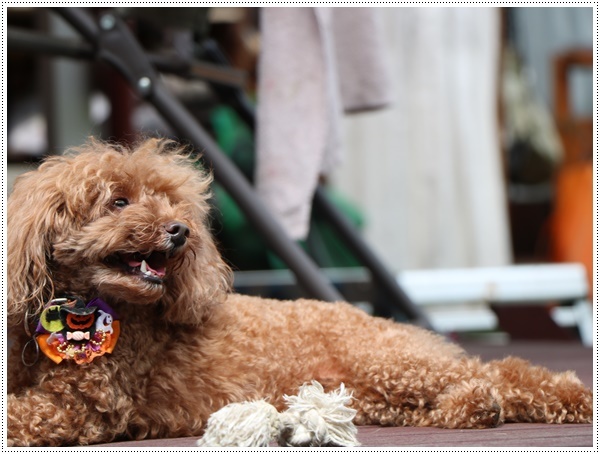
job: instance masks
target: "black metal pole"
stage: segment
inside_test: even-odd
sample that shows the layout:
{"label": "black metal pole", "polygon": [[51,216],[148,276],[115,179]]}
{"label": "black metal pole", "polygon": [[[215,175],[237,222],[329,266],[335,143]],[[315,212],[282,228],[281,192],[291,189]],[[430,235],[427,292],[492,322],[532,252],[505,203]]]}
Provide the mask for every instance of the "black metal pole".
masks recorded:
{"label": "black metal pole", "polygon": [[87,41],[94,45],[98,45],[98,41],[100,32],[100,29],[94,18],[87,12],[81,8],[71,7],[53,7],[52,10],[61,16],[74,27],[76,31],[80,33]]}
{"label": "black metal pole", "polygon": [[[12,51],[22,51],[33,54],[49,55],[77,59],[93,60],[96,56],[96,49],[90,43],[61,37],[49,36],[39,32],[12,27],[7,27],[7,48]],[[242,71],[210,63],[188,60],[175,56],[167,56],[151,53],[145,53],[148,61],[158,72],[176,74],[184,78],[199,79],[225,87],[241,87],[245,82],[246,74]],[[85,28],[89,36],[96,36],[93,30]]]}
{"label": "black metal pole", "polygon": [[49,36],[36,32],[22,30],[12,27],[7,27],[6,33],[7,39],[7,48],[13,51],[24,51],[30,53],[67,57],[77,59],[92,59],[94,56],[94,49],[90,44],[57,37]]}
{"label": "black metal pole", "polygon": [[374,283],[382,291],[387,303],[393,302],[395,306],[402,310],[409,319],[415,323],[427,328],[432,329],[427,317],[421,309],[413,303],[400,286],[394,277],[365,242],[358,235],[354,227],[349,221],[328,199],[323,188],[317,187],[313,201],[313,207],[336,231],[363,265],[370,270]]}

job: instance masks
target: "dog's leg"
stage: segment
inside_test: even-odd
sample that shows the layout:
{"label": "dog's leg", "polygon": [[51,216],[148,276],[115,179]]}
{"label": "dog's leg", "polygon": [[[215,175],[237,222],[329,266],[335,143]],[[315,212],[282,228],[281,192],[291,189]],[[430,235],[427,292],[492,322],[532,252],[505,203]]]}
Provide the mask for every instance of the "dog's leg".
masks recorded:
{"label": "dog's leg", "polygon": [[102,413],[89,408],[81,397],[70,392],[68,387],[63,394],[49,393],[31,388],[19,395],[9,394],[7,401],[8,408],[6,413],[7,417],[8,446],[40,446],[81,445],[96,443],[107,440],[114,432],[114,428],[109,426],[103,418]]}
{"label": "dog's leg", "polygon": [[592,392],[572,372],[554,373],[543,367],[535,366],[524,360],[512,357],[488,363],[491,378],[501,397],[506,421],[519,422],[570,423],[591,423],[593,415],[593,399]]}
{"label": "dog's leg", "polygon": [[372,365],[364,377],[360,377],[355,383],[363,383],[354,389],[355,403],[358,413],[355,420],[359,424],[372,424],[418,426],[433,426],[445,428],[477,428],[494,427],[502,422],[502,412],[500,397],[485,374],[481,362],[475,358],[452,359],[447,361],[424,358],[418,359],[411,358],[403,361],[401,366]]}

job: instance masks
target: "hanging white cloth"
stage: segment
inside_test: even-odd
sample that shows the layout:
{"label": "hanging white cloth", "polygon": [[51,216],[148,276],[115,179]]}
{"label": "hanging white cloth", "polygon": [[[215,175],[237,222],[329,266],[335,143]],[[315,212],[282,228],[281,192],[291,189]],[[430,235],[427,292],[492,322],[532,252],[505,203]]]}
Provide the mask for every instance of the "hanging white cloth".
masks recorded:
{"label": "hanging white cloth", "polygon": [[327,174],[342,160],[341,119],[343,112],[380,108],[391,100],[388,75],[377,11],[371,8],[261,8],[261,51],[258,69],[257,154],[255,184],[259,194],[292,238],[301,239],[307,237],[312,199],[320,175]]}
{"label": "hanging white cloth", "polygon": [[373,115],[347,119],[346,138],[348,158],[335,180],[342,190],[362,207],[368,221],[366,233],[368,240],[384,260],[395,270],[420,268],[507,265],[511,260],[509,224],[501,158],[497,103],[500,56],[500,12],[494,8],[387,8],[384,17],[386,40],[392,53],[392,78],[398,93],[393,109]]}

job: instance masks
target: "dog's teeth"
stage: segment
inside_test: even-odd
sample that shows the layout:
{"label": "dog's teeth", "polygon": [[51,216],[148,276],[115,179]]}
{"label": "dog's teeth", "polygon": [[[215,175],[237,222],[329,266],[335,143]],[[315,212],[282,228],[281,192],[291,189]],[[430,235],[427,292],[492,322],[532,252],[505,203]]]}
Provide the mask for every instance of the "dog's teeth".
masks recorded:
{"label": "dog's teeth", "polygon": [[140,268],[141,272],[145,274],[149,274],[149,271],[147,269],[147,264],[145,260],[142,260],[141,263]]}

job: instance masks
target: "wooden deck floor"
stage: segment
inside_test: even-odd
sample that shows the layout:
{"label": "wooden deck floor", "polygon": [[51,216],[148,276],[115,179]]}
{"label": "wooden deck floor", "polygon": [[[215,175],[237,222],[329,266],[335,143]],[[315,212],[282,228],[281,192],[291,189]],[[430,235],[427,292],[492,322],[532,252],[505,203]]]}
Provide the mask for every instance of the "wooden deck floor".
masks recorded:
{"label": "wooden deck floor", "polygon": [[[359,427],[358,437],[363,447],[592,447],[594,443],[594,432],[592,424],[574,425],[516,424],[506,424],[497,428],[481,430],[457,430],[403,427],[397,428],[369,426]],[[502,346],[494,346],[475,344],[463,345],[469,352],[486,360],[501,358],[509,355],[518,356],[557,371],[574,370],[589,387],[593,386],[593,352],[591,348],[586,348],[577,343],[542,342],[520,342]],[[175,439],[149,440],[108,444],[99,446],[127,448],[140,447],[194,447],[196,438],[181,438]]]}

